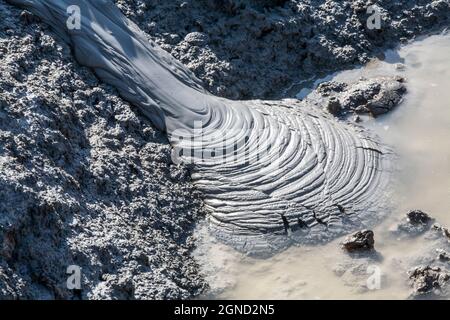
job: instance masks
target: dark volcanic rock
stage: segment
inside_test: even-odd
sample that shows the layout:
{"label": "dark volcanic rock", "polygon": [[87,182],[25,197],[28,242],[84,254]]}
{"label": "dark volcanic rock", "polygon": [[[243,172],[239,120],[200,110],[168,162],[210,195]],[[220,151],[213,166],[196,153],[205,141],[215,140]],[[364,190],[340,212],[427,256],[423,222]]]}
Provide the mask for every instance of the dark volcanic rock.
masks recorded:
{"label": "dark volcanic rock", "polygon": [[336,116],[340,115],[340,114],[342,110],[342,106],[340,102],[336,97],[333,97],[328,100],[327,109],[328,112]]}
{"label": "dark volcanic rock", "polygon": [[396,234],[400,236],[416,236],[423,233],[431,228],[434,219],[432,218],[426,213],[420,210],[412,210],[406,214],[406,215],[398,224],[392,231]]}
{"label": "dark volcanic rock", "polygon": [[374,240],[374,235],[373,231],[369,230],[361,230],[347,237],[342,244],[342,247],[346,250],[350,252],[361,251],[366,251],[373,250],[375,241]]}
{"label": "dark volcanic rock", "polygon": [[348,88],[348,84],[342,82],[332,81],[327,81],[329,82],[324,82],[319,85],[316,90],[318,93],[324,97],[335,96],[337,92],[338,93],[342,93],[344,91]]}
{"label": "dark volcanic rock", "polygon": [[407,213],[407,218],[410,223],[415,225],[420,224],[427,224],[431,222],[433,220],[432,219],[429,215],[424,212],[420,210],[414,210]]}
{"label": "dark volcanic rock", "polygon": [[373,116],[378,116],[386,113],[390,111],[395,107],[400,104],[406,91],[406,87],[403,83],[404,79],[400,77],[395,77],[391,79],[384,79],[381,81],[378,93],[370,98],[367,103],[366,107]]}

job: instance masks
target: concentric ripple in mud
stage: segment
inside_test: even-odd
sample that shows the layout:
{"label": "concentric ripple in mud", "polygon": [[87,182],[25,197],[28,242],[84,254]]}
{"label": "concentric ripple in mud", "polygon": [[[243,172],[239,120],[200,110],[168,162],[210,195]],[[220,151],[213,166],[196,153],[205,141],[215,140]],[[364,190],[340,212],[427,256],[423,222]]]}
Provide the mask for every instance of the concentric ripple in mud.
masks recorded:
{"label": "concentric ripple in mud", "polygon": [[[231,102],[227,105],[231,107],[216,130],[203,129],[209,135],[201,140],[204,150],[213,149],[216,153],[215,157],[195,157],[196,168],[192,176],[198,188],[204,192],[206,204],[211,211],[210,220],[215,233],[223,240],[246,252],[260,252],[275,251],[293,242],[306,242],[326,240],[351,228],[360,227],[379,214],[382,187],[387,180],[384,174],[388,172],[388,162],[389,152],[367,136],[362,129],[338,122],[314,106],[306,105],[295,100],[273,101],[253,101],[235,105]],[[217,156],[221,136],[226,145],[234,147]],[[184,156],[184,161],[193,159]]]}

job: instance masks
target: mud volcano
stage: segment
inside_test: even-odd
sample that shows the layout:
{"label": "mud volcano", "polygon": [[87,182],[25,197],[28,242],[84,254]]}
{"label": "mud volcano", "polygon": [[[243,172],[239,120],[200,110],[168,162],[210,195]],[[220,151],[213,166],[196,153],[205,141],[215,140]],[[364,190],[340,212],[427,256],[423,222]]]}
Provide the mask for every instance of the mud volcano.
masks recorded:
{"label": "mud volcano", "polygon": [[[13,4],[26,8],[51,25],[62,39],[70,44],[79,63],[92,68],[101,80],[116,87],[122,97],[133,104],[161,130],[166,132],[174,149],[173,160],[192,163],[192,179],[204,196],[204,201],[210,213],[209,220],[216,236],[239,250],[252,253],[267,254],[281,249],[294,242],[324,241],[371,222],[383,203],[381,196],[386,185],[389,162],[389,152],[361,128],[336,120],[316,106],[294,100],[270,101],[233,101],[213,96],[203,89],[200,81],[182,65],[152,42],[109,1],[65,0],[8,0]],[[78,5],[81,15],[80,28],[71,29],[67,27],[68,7]]]}

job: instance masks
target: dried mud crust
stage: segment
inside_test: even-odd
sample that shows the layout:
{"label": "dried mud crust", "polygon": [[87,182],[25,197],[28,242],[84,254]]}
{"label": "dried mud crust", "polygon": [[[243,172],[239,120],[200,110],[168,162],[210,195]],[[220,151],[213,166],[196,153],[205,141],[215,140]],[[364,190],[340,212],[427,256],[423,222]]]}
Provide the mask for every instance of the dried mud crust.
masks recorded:
{"label": "dried mud crust", "polygon": [[[122,101],[110,87],[100,84],[88,69],[79,66],[72,58],[69,48],[54,38],[53,34],[42,25],[35,23],[33,17],[8,5],[2,0],[0,4],[0,259],[0,299],[16,298],[59,299],[164,299],[187,298],[200,294],[206,286],[190,253],[194,246],[192,231],[194,224],[203,214],[201,197],[192,186],[187,168],[171,165],[170,147],[164,135],[155,130],[143,117],[138,116],[130,105]],[[82,290],[71,291],[66,289],[66,269],[70,264],[82,267]]]}
{"label": "dried mud crust", "polygon": [[[372,1],[350,1],[300,0],[277,1],[231,0],[220,1],[210,0],[115,0],[120,9],[164,49],[190,68],[204,83],[206,88],[214,94],[234,99],[269,98],[284,97],[283,91],[293,83],[324,73],[346,68],[353,65],[367,62],[370,58],[381,54],[384,49],[396,45],[401,41],[448,26],[450,18],[450,0],[422,1],[392,1],[388,0]],[[367,6],[377,3],[382,15],[381,30],[371,30],[367,29]]]}

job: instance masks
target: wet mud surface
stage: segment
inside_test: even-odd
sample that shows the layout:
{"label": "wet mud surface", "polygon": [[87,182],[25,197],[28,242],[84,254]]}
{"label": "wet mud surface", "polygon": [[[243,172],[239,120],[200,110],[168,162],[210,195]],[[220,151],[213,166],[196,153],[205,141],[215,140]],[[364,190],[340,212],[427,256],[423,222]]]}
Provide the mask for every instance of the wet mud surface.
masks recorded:
{"label": "wet mud surface", "polygon": [[[201,196],[192,184],[189,168],[171,163],[169,140],[132,106],[121,99],[113,88],[101,83],[92,73],[75,62],[69,48],[35,17],[0,1],[0,66],[1,204],[3,213],[0,219],[0,294],[2,298],[138,298],[190,298],[206,291],[205,275],[191,256],[194,247],[193,228],[205,213]],[[139,25],[149,36],[194,72],[212,93],[234,99],[279,97],[288,94],[288,86],[327,72],[366,62],[385,48],[448,24],[449,1],[408,1],[397,4],[386,1],[379,2],[385,14],[383,31],[379,32],[364,30],[368,12],[362,2],[314,1],[287,1],[260,5],[243,1],[227,1],[220,7],[209,1],[117,1],[120,9]],[[385,113],[378,107],[386,101],[393,107],[400,103],[403,92],[403,81],[389,79],[372,83],[346,97],[338,94],[339,108],[329,107],[340,112]],[[411,280],[417,293],[442,285],[447,276],[442,266],[426,266],[411,272]],[[72,263],[83,267],[83,290],[75,292],[65,290],[66,267]],[[356,107],[352,96],[361,95],[364,101]],[[439,260],[445,261],[447,249],[442,246]]]}

